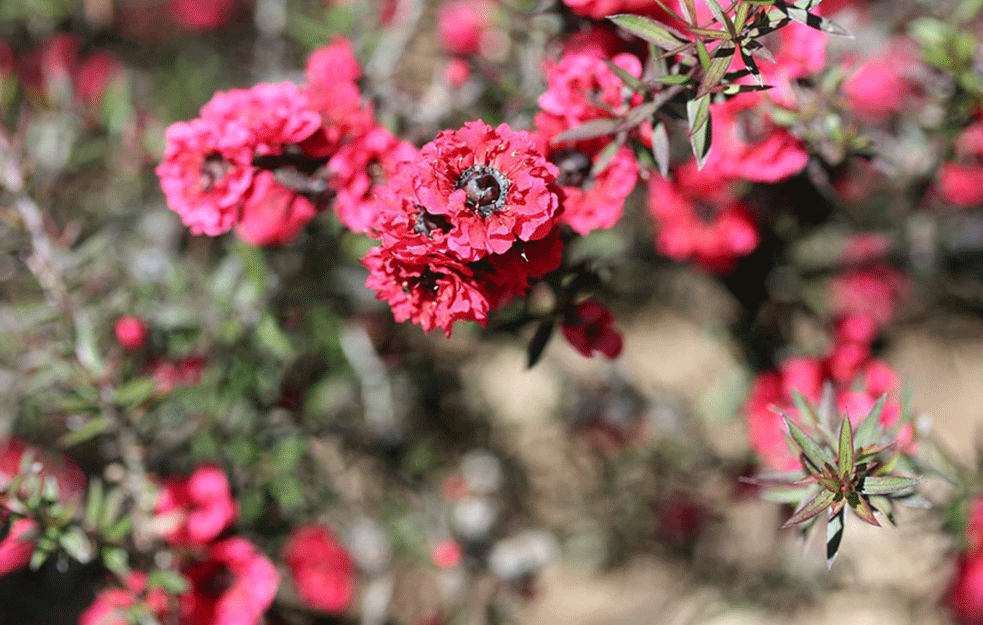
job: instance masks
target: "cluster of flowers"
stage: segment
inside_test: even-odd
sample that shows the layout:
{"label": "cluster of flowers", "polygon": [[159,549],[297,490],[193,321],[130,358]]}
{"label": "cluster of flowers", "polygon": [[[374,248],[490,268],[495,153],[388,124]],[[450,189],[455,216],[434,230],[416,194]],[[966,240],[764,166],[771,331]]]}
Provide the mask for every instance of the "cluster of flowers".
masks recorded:
{"label": "cluster of flowers", "polygon": [[201,110],[200,117],[168,127],[164,157],[157,170],[169,206],[178,213],[193,233],[216,236],[232,229],[246,241],[258,245],[281,244],[292,240],[308,221],[332,202],[337,216],[347,227],[360,232],[370,225],[373,208],[371,190],[377,180],[392,175],[396,162],[414,153],[413,148],[373,122],[371,106],[364,104],[356,82],[362,73],[348,41],[343,39],[312,52],[306,67],[307,83],[300,87],[290,82],[258,84],[250,88],[217,93]]}
{"label": "cluster of flowers", "polygon": [[[155,510],[154,524],[163,538],[181,554],[180,573],[189,583],[189,591],[172,598],[162,588],[147,589],[147,574],[134,572],[126,579],[126,589],[108,589],[101,592],[80,619],[80,625],[124,623],[127,610],[138,604],[158,618],[177,615],[178,622],[199,625],[226,625],[257,622],[273,601],[280,585],[280,577],[273,563],[254,545],[243,537],[225,535],[238,516],[238,507],[232,497],[227,477],[215,466],[202,466],[187,478],[165,479]],[[354,593],[354,581],[351,559],[347,552],[328,530],[316,525],[307,525],[297,529],[284,547],[283,557],[302,599],[314,608],[329,612],[341,612],[347,607]]]}

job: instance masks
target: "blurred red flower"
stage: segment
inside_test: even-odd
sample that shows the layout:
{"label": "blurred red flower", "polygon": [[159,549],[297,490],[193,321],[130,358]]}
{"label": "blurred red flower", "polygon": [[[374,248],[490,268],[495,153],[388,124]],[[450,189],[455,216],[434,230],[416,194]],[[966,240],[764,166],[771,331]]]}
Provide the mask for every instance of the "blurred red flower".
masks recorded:
{"label": "blurred red flower", "polygon": [[198,468],[188,478],[172,478],[165,480],[155,511],[158,516],[167,519],[171,528],[164,537],[171,543],[177,545],[205,545],[214,540],[238,518],[238,507],[232,496],[227,476],[218,467],[207,465]]}
{"label": "blurred red flower", "polygon": [[344,611],[350,603],[354,593],[354,577],[352,560],[346,549],[338,541],[330,531],[318,525],[305,525],[294,531],[284,549],[284,560],[290,570],[292,577],[301,596],[309,605],[326,612],[338,613]]}

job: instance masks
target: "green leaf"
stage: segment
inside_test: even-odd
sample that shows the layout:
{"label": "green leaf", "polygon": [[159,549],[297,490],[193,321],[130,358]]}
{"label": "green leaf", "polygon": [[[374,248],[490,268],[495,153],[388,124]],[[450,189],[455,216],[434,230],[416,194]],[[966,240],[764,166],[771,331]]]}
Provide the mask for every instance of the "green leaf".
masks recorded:
{"label": "green leaf", "polygon": [[59,447],[69,447],[86,442],[107,431],[112,427],[112,420],[104,417],[100,417],[91,420],[74,430],[67,432],[58,439],[57,443]]}
{"label": "green leaf", "polygon": [[104,532],[108,531],[116,521],[121,513],[125,495],[121,489],[117,487],[110,489],[104,498],[98,525],[98,528]]}
{"label": "green leaf", "polygon": [[686,41],[674,35],[665,24],[644,16],[625,14],[620,14],[607,17],[617,26],[667,51],[675,50],[686,43]]}
{"label": "green leaf", "polygon": [[684,84],[692,80],[689,76],[681,74],[669,74],[661,76],[651,78],[651,81],[665,84],[676,85]]}
{"label": "green leaf", "polygon": [[144,377],[133,380],[117,388],[115,394],[115,401],[119,404],[125,407],[131,407],[139,405],[151,398],[155,392],[157,387],[156,383],[153,379]]}
{"label": "green leaf", "polygon": [[605,171],[611,163],[614,157],[624,143],[624,135],[605,146],[603,150],[596,156],[591,168],[591,177],[595,178]]}
{"label": "green leaf", "polygon": [[838,461],[838,473],[841,479],[845,478],[853,472],[854,466],[854,444],[852,426],[848,415],[845,414],[842,419],[839,438]]}
{"label": "green leaf", "polygon": [[124,516],[104,532],[103,536],[107,541],[115,543],[121,541],[132,529],[133,521],[131,516]]}
{"label": "green leaf", "polygon": [[732,40],[736,36],[736,32],[734,23],[730,18],[723,10],[716,0],[704,0],[707,6],[717,21],[725,25],[725,26]]}
{"label": "green leaf", "polygon": [[711,58],[704,42],[700,39],[696,39],[696,46],[699,60],[704,72],[709,72],[710,68]]}
{"label": "green leaf", "polygon": [[710,152],[712,137],[710,114],[710,94],[697,98],[689,100],[686,105],[689,124],[689,136],[692,150],[697,161],[698,168],[702,168]]}
{"label": "green leaf", "polygon": [[826,549],[827,566],[830,570],[838,552],[842,541],[845,524],[844,511],[841,509],[830,517],[827,524],[826,533]]}
{"label": "green leaf", "polygon": [[793,389],[791,392],[793,403],[803,422],[813,426],[820,426],[820,420],[817,411],[810,401],[797,390]]}
{"label": "green leaf", "polygon": [[596,138],[614,133],[620,122],[620,120],[613,118],[600,118],[586,121],[582,124],[557,135],[551,139],[550,143],[555,145],[560,143],[573,142]]}
{"label": "green leaf", "polygon": [[780,0],[776,0],[774,4],[776,8],[791,19],[802,23],[815,29],[835,35],[847,37],[852,37],[852,34],[846,29],[827,19],[809,12],[806,10]]}
{"label": "green leaf", "polygon": [[86,498],[86,506],[84,516],[84,523],[87,528],[95,528],[97,525],[102,504],[104,488],[102,480],[98,478],[93,478],[90,482]]}
{"label": "green leaf", "polygon": [[728,32],[720,30],[697,28],[691,28],[690,31],[695,34],[708,38],[716,40],[727,41],[731,40],[731,36]]}
{"label": "green leaf", "polygon": [[670,160],[670,143],[668,133],[664,123],[658,121],[653,125],[652,140],[652,155],[660,173],[664,177],[668,176]]}
{"label": "green leaf", "polygon": [[62,548],[70,557],[79,562],[84,564],[90,562],[94,556],[94,549],[91,541],[80,527],[76,526],[68,529],[59,536],[59,543]]}
{"label": "green leaf", "polygon": [[616,64],[609,60],[605,59],[605,62],[608,66],[622,81],[626,86],[630,87],[633,91],[638,92],[642,86],[642,82],[639,78],[634,76]]}
{"label": "green leaf", "polygon": [[833,503],[837,494],[827,490],[822,490],[814,497],[809,501],[803,505],[782,525],[780,529],[785,529],[809,520],[817,516]]}
{"label": "green leaf", "polygon": [[531,368],[537,364],[541,357],[551,337],[555,327],[555,319],[549,318],[542,321],[536,330],[531,340],[527,349],[527,368]]}
{"label": "green leaf", "polygon": [[734,21],[734,27],[736,32],[742,31],[746,22],[751,5],[745,2],[740,2],[738,5]]}
{"label": "green leaf", "polygon": [[738,47],[738,49],[746,68],[758,84],[760,86],[764,85],[762,76],[753,56],[746,48],[746,46],[742,45]]}
{"label": "green leaf", "polygon": [[730,56],[717,56],[711,61],[709,69],[705,73],[702,81],[695,97],[699,98],[710,93],[719,85],[721,80],[726,72],[731,60]]}
{"label": "green leaf", "polygon": [[849,505],[855,514],[862,520],[871,525],[880,527],[880,524],[877,520],[871,508],[863,496],[856,493],[852,493],[848,500]]}
{"label": "green leaf", "polygon": [[147,579],[147,586],[149,589],[160,588],[175,596],[185,593],[189,587],[189,583],[186,578],[174,571],[162,570],[155,570],[148,574]]}
{"label": "green leaf", "polygon": [[823,448],[820,444],[809,436],[805,431],[786,415],[782,415],[790,434],[809,463],[814,467],[815,471],[820,471],[825,464],[834,464],[834,459],[827,450]]}
{"label": "green leaf", "polygon": [[902,492],[913,488],[922,481],[918,478],[898,476],[870,476],[862,479],[859,488],[859,492],[865,495],[884,495]]}
{"label": "green leaf", "polygon": [[129,569],[127,559],[127,550],[121,547],[107,546],[101,550],[101,558],[105,566],[116,575],[123,578],[129,573]]}

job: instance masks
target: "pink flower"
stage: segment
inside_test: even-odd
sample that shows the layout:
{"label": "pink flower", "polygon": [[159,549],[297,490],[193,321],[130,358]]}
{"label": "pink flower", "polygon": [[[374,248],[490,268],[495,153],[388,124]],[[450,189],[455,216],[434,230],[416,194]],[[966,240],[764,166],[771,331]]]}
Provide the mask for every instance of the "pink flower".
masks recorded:
{"label": "pink flower", "polygon": [[235,227],[235,233],[241,239],[254,246],[279,245],[287,243],[294,239],[308,222],[316,216],[317,210],[310,200],[278,183],[270,171],[262,171],[255,175],[252,194],[244,206],[240,219]]}
{"label": "pink flower", "polygon": [[602,19],[607,16],[622,13],[637,13],[652,9],[655,3],[650,0],[562,0],[575,13],[595,19]]}
{"label": "pink flower", "polygon": [[466,60],[458,58],[454,58],[449,60],[445,68],[445,78],[448,84],[454,87],[459,87],[465,83],[470,77],[471,70]]}
{"label": "pink flower", "polygon": [[158,587],[147,592],[147,575],[141,572],[133,572],[128,575],[125,581],[125,588],[111,588],[100,591],[96,596],[92,604],[80,615],[79,625],[127,625],[131,622],[127,615],[128,611],[138,605],[143,605],[146,610],[158,618],[166,616],[168,605],[168,594]]}
{"label": "pink flower", "polygon": [[457,541],[450,539],[439,541],[434,545],[431,552],[431,559],[434,565],[441,569],[453,569],[459,566],[463,560],[463,552],[460,545]]}
{"label": "pink flower", "polygon": [[75,76],[75,89],[78,99],[91,111],[100,112],[107,90],[112,82],[123,73],[123,66],[115,56],[105,51],[97,51],[88,56],[79,68]]}
{"label": "pink flower", "polygon": [[418,152],[413,145],[394,136],[382,126],[375,126],[365,134],[360,136],[343,146],[331,159],[328,164],[330,183],[336,194],[334,208],[339,221],[353,231],[367,233],[377,219],[379,208],[374,191],[378,185],[385,184],[396,174],[397,164],[412,161]]}
{"label": "pink flower", "polygon": [[352,560],[347,551],[327,529],[314,525],[306,525],[294,531],[284,549],[283,557],[301,597],[308,604],[322,611],[334,613],[343,612],[349,605],[354,594],[355,581]]}
{"label": "pink flower", "polygon": [[145,343],[148,332],[147,328],[142,319],[138,317],[129,315],[118,318],[114,325],[114,331],[117,342],[126,350],[132,351],[140,349]]}
{"label": "pink flower", "polygon": [[232,497],[229,483],[225,475],[219,468],[205,465],[199,468],[188,478],[173,478],[166,480],[155,510],[157,515],[168,518],[172,527],[164,537],[171,543],[177,545],[204,545],[211,542],[233,523],[238,516],[238,506]]}
{"label": "pink flower", "polygon": [[233,228],[250,199],[255,173],[253,162],[257,156],[279,156],[290,146],[303,145],[313,151],[323,150],[326,139],[321,131],[321,116],[310,105],[304,94],[292,83],[258,84],[252,88],[217,93],[202,109],[200,119],[172,124],[167,131],[164,157],[156,171],[170,208],[178,213],[194,234],[219,235]]}
{"label": "pink flower", "polygon": [[775,126],[759,104],[763,101],[759,92],[741,94],[723,102],[711,105],[712,146],[704,168],[717,172],[720,176],[760,182],[776,182],[795,174],[804,168],[809,158],[801,142],[783,128]]}
{"label": "pink flower", "polygon": [[487,21],[492,9],[491,5],[482,1],[464,0],[453,0],[443,4],[440,8],[438,18],[438,32],[441,44],[447,52],[453,55],[469,56],[479,52],[483,35],[487,27]]}
{"label": "pink flower", "polygon": [[204,369],[205,361],[201,356],[189,356],[176,361],[169,360],[152,362],[147,365],[145,373],[156,382],[157,392],[162,394],[171,392],[179,387],[193,386],[198,382]]}
{"label": "pink flower", "polygon": [[[634,104],[640,103],[640,96],[631,96],[622,80],[610,68],[604,59],[592,53],[575,53],[565,55],[550,72],[547,81],[547,89],[537,100],[540,109],[535,118],[536,127],[547,139],[551,139],[560,133],[594,119],[611,118],[626,111]],[[632,54],[621,53],[610,61],[634,76],[641,76],[642,66],[640,60]]]}
{"label": "pink flower", "polygon": [[40,533],[36,522],[26,518],[20,518],[13,521],[7,535],[0,543],[0,576],[21,569],[28,564],[33,553],[37,538]]}
{"label": "pink flower", "polygon": [[391,306],[395,320],[401,322],[409,320],[419,325],[427,332],[439,327],[449,336],[454,322],[462,320],[486,323],[491,296],[486,287],[476,279],[474,270],[464,262],[444,253],[434,252],[418,254],[404,244],[387,247],[374,247],[361,262],[370,270],[365,286],[378,292],[377,298],[387,301]]}
{"label": "pink flower", "polygon": [[61,33],[55,35],[41,46],[22,58],[19,68],[21,83],[27,95],[35,102],[48,106],[56,102],[65,102],[65,96],[71,97],[73,80],[79,60],[79,40],[74,34]]}
{"label": "pink flower", "polygon": [[191,590],[180,597],[181,622],[190,625],[250,625],[255,624],[273,601],[279,585],[279,576],[272,562],[255,548],[251,542],[239,537],[231,537],[210,546],[208,550],[208,559],[190,564],[183,572],[191,583]]}
{"label": "pink flower", "polygon": [[172,17],[182,26],[190,30],[201,31],[213,30],[223,25],[230,17],[236,0],[169,0],[169,11]]}
{"label": "pink flower", "polygon": [[983,550],[977,549],[968,553],[961,554],[958,559],[955,573],[943,598],[943,602],[952,610],[960,623],[971,625],[983,623]]}
{"label": "pink flower", "polygon": [[850,108],[863,120],[876,123],[883,121],[910,104],[915,94],[915,83],[908,77],[918,65],[919,53],[916,46],[907,38],[896,38],[875,56],[862,63],[851,76],[847,78],[842,87],[842,91]]}
{"label": "pink flower", "polygon": [[839,316],[854,314],[864,315],[882,327],[892,319],[908,292],[909,286],[901,272],[883,260],[887,253],[887,241],[875,235],[860,235],[851,239],[843,253],[845,263],[855,265],[837,275],[832,284],[833,309]]}
{"label": "pink flower", "polygon": [[566,317],[562,326],[563,334],[571,345],[584,356],[591,357],[596,351],[612,359],[620,355],[623,345],[622,335],[613,326],[613,317],[606,307],[595,299],[589,299],[580,303],[574,312]]}
{"label": "pink flower", "polygon": [[412,168],[405,169],[408,179],[397,178],[392,187],[410,196],[431,215],[437,215],[448,222],[447,247],[464,260],[476,260],[488,254],[504,254],[517,240],[528,241],[543,238],[552,230],[560,216],[561,206],[554,183],[558,173],[556,167],[544,159],[528,133],[512,131],[506,123],[494,128],[480,121],[473,121],[456,131],[442,131],[435,140],[423,146]]}
{"label": "pink flower", "polygon": [[962,130],[955,142],[955,161],[943,162],[936,172],[937,180],[936,186],[942,199],[961,207],[971,207],[983,203],[983,135],[983,124],[976,122]]}
{"label": "pink flower", "polygon": [[362,69],[355,56],[351,42],[345,37],[339,36],[331,43],[320,47],[309,54],[306,64],[306,74],[307,80],[311,85],[326,86],[341,82],[354,83],[362,76]]}
{"label": "pink flower", "polygon": [[714,271],[725,272],[731,269],[736,259],[751,253],[757,246],[759,238],[753,217],[746,205],[731,194],[726,179],[720,178],[717,171],[709,169],[697,170],[695,161],[690,161],[675,171],[676,179],[674,183],[655,173],[649,179],[648,208],[658,228],[656,245],[660,252],[673,260],[682,261],[691,259]]}

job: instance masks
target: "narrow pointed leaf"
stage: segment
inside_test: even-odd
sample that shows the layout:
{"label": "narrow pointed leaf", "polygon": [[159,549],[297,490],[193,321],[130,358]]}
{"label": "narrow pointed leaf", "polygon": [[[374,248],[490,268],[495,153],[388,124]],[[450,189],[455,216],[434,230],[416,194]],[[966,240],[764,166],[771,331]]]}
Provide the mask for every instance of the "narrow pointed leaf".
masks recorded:
{"label": "narrow pointed leaf", "polygon": [[726,95],[735,95],[741,93],[745,93],[761,91],[766,91],[772,89],[773,85],[740,85],[730,84],[723,87],[720,92]]}
{"label": "narrow pointed leaf", "polygon": [[880,524],[877,520],[871,508],[865,499],[861,496],[854,493],[850,498],[848,502],[852,510],[860,519],[871,525],[880,527]]}
{"label": "narrow pointed leaf", "polygon": [[851,474],[854,467],[854,444],[852,426],[848,415],[845,414],[841,423],[838,454],[838,468],[841,479]]}
{"label": "narrow pointed leaf", "polygon": [[684,84],[690,81],[691,77],[681,74],[666,74],[668,75],[659,76],[652,78],[651,81],[660,83],[673,85]]}
{"label": "narrow pointed leaf", "polygon": [[653,126],[652,139],[652,154],[659,171],[664,178],[668,176],[670,156],[670,143],[668,133],[664,123],[660,121]]}
{"label": "narrow pointed leaf", "polygon": [[689,136],[692,150],[697,161],[698,168],[702,168],[710,152],[712,137],[710,114],[710,95],[709,94],[688,101],[686,106],[689,125]]}
{"label": "narrow pointed leaf", "polygon": [[775,4],[776,8],[793,20],[800,22],[815,29],[835,35],[847,37],[853,37],[850,32],[832,21],[780,0],[776,0]]}
{"label": "narrow pointed leaf", "polygon": [[793,389],[791,393],[793,404],[804,423],[818,426],[820,423],[818,413],[809,400],[804,397],[799,391]]}
{"label": "narrow pointed leaf", "polygon": [[631,74],[627,71],[616,64],[609,60],[604,60],[608,66],[622,81],[626,85],[634,91],[638,92],[642,84],[639,78]]}
{"label": "narrow pointed leaf", "polygon": [[656,98],[655,100],[637,105],[628,111],[620,122],[615,128],[616,133],[617,132],[634,128],[643,122],[651,119],[653,115],[664,102],[662,98]]}
{"label": "narrow pointed leaf", "polygon": [[740,45],[738,49],[745,66],[749,72],[755,79],[759,86],[763,86],[763,80],[756,62],[755,61],[753,55],[748,51],[744,45]]}
{"label": "narrow pointed leaf", "polygon": [[730,40],[731,36],[725,31],[721,30],[697,28],[691,28],[690,31],[695,34],[704,37],[717,40]]}
{"label": "narrow pointed leaf", "polygon": [[823,448],[820,444],[809,436],[804,430],[788,417],[784,415],[784,419],[789,432],[802,452],[805,457],[813,466],[818,471],[826,464],[833,464],[834,460],[827,450]]}
{"label": "narrow pointed leaf", "polygon": [[638,15],[624,14],[620,14],[607,17],[619,27],[667,51],[675,49],[685,44],[685,40],[676,36],[663,24],[653,19]]}
{"label": "narrow pointed leaf", "polygon": [[552,335],[555,325],[555,320],[551,318],[541,322],[531,340],[527,350],[527,367],[531,368],[537,364],[541,357]]}
{"label": "narrow pointed leaf", "polygon": [[85,526],[89,528],[95,528],[98,522],[99,517],[103,500],[103,481],[97,478],[93,478],[90,482],[86,500],[86,506],[84,518]]}
{"label": "narrow pointed leaf", "polygon": [[878,427],[883,409],[886,401],[886,394],[882,394],[870,411],[863,420],[858,427],[855,434],[855,444],[860,448],[878,443]]}
{"label": "narrow pointed leaf", "polygon": [[839,550],[843,537],[844,527],[844,513],[842,509],[830,517],[827,524],[826,537],[826,550],[827,566],[830,570]]}
{"label": "narrow pointed leaf", "polygon": [[913,488],[920,483],[920,479],[916,478],[899,476],[873,476],[864,478],[860,484],[859,492],[866,495],[885,495],[904,491]]}
{"label": "narrow pointed leaf", "polygon": [[615,155],[624,143],[623,139],[619,139],[611,142],[597,155],[592,166],[591,173],[591,177],[596,177],[605,171],[611,163]]}
{"label": "narrow pointed leaf", "polygon": [[765,61],[771,63],[776,63],[776,59],[769,49],[757,41],[752,41],[745,44],[747,49],[751,54],[752,56],[760,58]]}
{"label": "narrow pointed leaf", "polygon": [[552,138],[550,142],[553,144],[558,144],[566,142],[573,142],[600,137],[614,133],[616,128],[621,120],[610,118],[602,118],[587,121],[580,125],[570,129]]}
{"label": "narrow pointed leaf", "polygon": [[823,490],[802,506],[782,525],[780,529],[785,529],[804,522],[815,517],[821,513],[834,502],[835,494],[827,490]]}
{"label": "narrow pointed leaf", "polygon": [[719,85],[721,80],[726,72],[731,60],[729,56],[721,56],[715,58],[711,61],[710,66],[704,75],[703,80],[697,92],[696,97],[699,98],[710,93]]}
{"label": "narrow pointed leaf", "polygon": [[688,22],[695,26],[697,22],[697,14],[694,2],[694,0],[683,0],[680,7],[684,12]]}
{"label": "narrow pointed leaf", "polygon": [[697,38],[695,43],[699,60],[704,72],[708,72],[710,68],[711,58],[709,52],[704,43],[701,39]]}
{"label": "narrow pointed leaf", "polygon": [[734,21],[734,28],[736,32],[742,31],[746,22],[750,8],[750,4],[741,1],[738,5]]}
{"label": "narrow pointed leaf", "polygon": [[718,22],[724,24],[731,38],[735,38],[736,34],[734,22],[726,14],[716,0],[704,0],[707,6]]}

